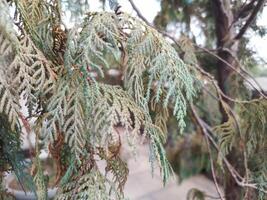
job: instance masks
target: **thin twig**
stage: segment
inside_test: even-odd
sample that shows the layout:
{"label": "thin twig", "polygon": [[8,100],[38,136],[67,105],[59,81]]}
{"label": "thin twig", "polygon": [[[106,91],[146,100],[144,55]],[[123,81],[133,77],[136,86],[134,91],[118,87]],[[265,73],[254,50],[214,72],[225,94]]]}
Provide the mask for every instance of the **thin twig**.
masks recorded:
{"label": "thin twig", "polygon": [[[238,12],[235,16],[233,21],[229,27],[228,29],[228,33],[229,31],[238,21],[239,20],[241,19],[243,22],[244,14],[245,14],[252,9],[255,2],[256,1],[258,0],[251,0],[248,4],[247,1],[249,0],[244,0],[246,1],[242,3],[244,4],[238,8]],[[245,16],[246,20],[248,16]]]}
{"label": "thin twig", "polygon": [[193,105],[191,103],[191,106],[192,112],[198,124],[203,131],[203,132],[211,142],[211,143],[215,148],[218,152],[219,156],[221,156],[227,168],[231,175],[234,179],[237,184],[241,187],[247,187],[255,189],[264,193],[267,194],[267,191],[258,187],[256,183],[248,183],[248,180],[247,180],[240,175],[230,163],[225,156],[221,152],[219,147],[213,138],[209,133],[210,131],[211,133],[213,132],[211,127],[200,118]]}
{"label": "thin twig", "polygon": [[[195,66],[194,66],[201,74],[208,78],[208,81],[212,82],[211,83],[215,88],[220,95],[226,99],[232,102],[237,103],[249,103],[253,101],[255,100],[248,100],[250,101],[244,100],[242,100],[234,99],[225,94],[218,86],[216,82],[216,81],[212,75],[207,72],[202,68],[197,65]],[[203,88],[205,90],[206,90],[204,86]]]}
{"label": "thin twig", "polygon": [[[243,150],[244,163],[245,171],[245,177],[247,181],[245,182],[248,183],[249,176],[249,172],[247,158],[247,153],[245,147]],[[245,195],[244,194],[244,199],[247,200],[248,198],[249,192],[249,188],[246,188]]]}
{"label": "thin twig", "polygon": [[132,7],[135,11],[140,19],[141,19],[148,25],[152,27],[154,26],[142,15],[140,11],[132,0],[129,0],[130,3]]}
{"label": "thin twig", "polygon": [[[232,57],[236,62],[238,66],[238,69],[242,70],[240,71],[242,72],[254,81],[254,82],[259,89],[260,91],[264,91],[260,84],[258,82],[245,68],[241,66],[240,62],[236,55],[233,54],[229,49],[225,48],[223,48],[223,51],[225,51],[231,55]],[[230,63],[227,64],[231,65]],[[263,94],[265,95],[264,92]]]}
{"label": "thin twig", "polygon": [[[209,139],[207,138],[207,134],[204,132],[208,132],[207,131],[205,127],[201,127],[200,121],[195,117],[196,121],[201,128],[202,134],[204,135],[208,150],[209,154],[210,161],[212,174],[215,186],[218,194],[221,200],[225,199],[223,198],[223,194],[219,187],[219,185],[217,181],[216,175],[214,167],[214,162],[212,156],[212,154],[210,146]],[[193,115],[196,116],[195,113],[196,113],[195,109],[191,103],[191,109],[193,113]]]}
{"label": "thin twig", "polygon": [[225,60],[219,56],[215,53],[214,53],[206,48],[199,46],[196,44],[192,44],[197,48],[198,48],[215,57],[219,60],[225,64],[238,74],[253,88],[260,94],[265,98],[267,98],[263,92],[262,91],[264,90],[262,90],[260,85],[251,74],[244,69],[240,66],[240,68],[243,72],[247,73],[245,74],[254,81],[260,89],[260,90],[253,85],[250,80],[246,77],[233,66]]}

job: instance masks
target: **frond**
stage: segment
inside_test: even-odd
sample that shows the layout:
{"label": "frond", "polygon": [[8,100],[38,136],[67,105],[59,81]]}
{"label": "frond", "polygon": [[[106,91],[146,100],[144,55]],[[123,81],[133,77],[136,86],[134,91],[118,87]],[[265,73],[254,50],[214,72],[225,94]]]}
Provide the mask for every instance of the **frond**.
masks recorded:
{"label": "frond", "polygon": [[124,128],[126,133],[129,136],[131,133],[130,141],[134,142],[137,136],[142,134],[140,129],[145,125],[143,124],[144,118],[144,114],[140,108],[138,107],[130,96],[118,86],[113,86],[102,84],[98,84],[99,92],[97,95],[96,101],[92,111],[93,120],[90,124],[91,128],[96,134],[94,139],[100,147],[108,148],[108,146],[119,143],[118,133],[116,131],[116,126],[120,126]]}
{"label": "frond", "polygon": [[223,124],[217,126],[213,129],[215,133],[217,133],[219,140],[220,148],[223,154],[226,155],[231,151],[236,141],[237,137],[236,123],[232,117],[230,115],[228,121],[223,123]]}
{"label": "frond", "polygon": [[68,96],[68,101],[66,107],[66,116],[64,121],[63,132],[65,135],[65,140],[68,141],[68,144],[73,151],[77,158],[78,156],[82,154],[84,146],[85,146],[85,134],[86,132],[84,118],[85,120],[84,112],[82,94],[81,94],[79,89],[77,90],[71,90],[69,95]]}
{"label": "frond", "polygon": [[[186,101],[191,99],[194,94],[193,82],[193,78],[184,62],[180,59],[175,49],[164,39],[162,35],[152,28],[141,22],[128,16],[123,16],[120,18],[126,18],[121,20],[123,24],[122,27],[129,27],[130,31],[129,36],[127,39],[127,45],[128,65],[125,71],[125,80],[128,91],[133,94],[136,100],[140,100],[140,96],[146,96],[146,102],[149,101],[151,89],[156,95],[156,99],[158,103],[165,90],[166,96],[162,102],[164,107],[167,107],[171,100],[174,103],[173,114],[177,119],[181,132],[185,126],[185,123],[183,119],[186,114],[186,108],[187,104]],[[147,86],[146,91],[143,90],[145,77],[147,73]],[[126,19],[132,23],[125,25]],[[140,86],[136,86],[137,81]],[[138,78],[143,76],[143,79]]]}
{"label": "frond", "polygon": [[243,117],[239,119],[241,120],[240,121],[242,132],[240,133],[242,133],[247,143],[246,144],[247,150],[249,154],[253,155],[253,153],[258,150],[256,149],[259,147],[265,146],[266,142],[267,143],[266,139],[262,133],[265,133],[267,129],[266,130],[267,114],[267,102],[264,100],[258,100],[256,101],[251,101],[250,103],[240,104],[239,111],[239,115]]}
{"label": "frond", "polygon": [[165,138],[160,128],[156,127],[155,125],[149,124],[148,125],[147,131],[149,134],[150,142],[149,140],[150,151],[149,160],[151,164],[152,172],[152,176],[154,172],[154,162],[157,161],[160,167],[163,184],[165,185],[170,176],[173,174],[173,171],[171,167],[169,162],[166,157],[165,150],[163,144],[165,140]]}
{"label": "frond", "polygon": [[87,199],[104,200],[119,199],[123,199],[122,194],[118,193],[110,181],[105,178],[99,171],[95,165],[90,171],[86,171],[76,176],[69,182],[60,189],[55,199],[58,200],[76,199],[78,200]]}
{"label": "frond", "polygon": [[[19,116],[19,108],[20,110],[19,103],[19,99],[18,95],[14,92],[12,94],[12,91],[10,87],[6,84],[0,80],[0,113],[4,113],[7,117],[9,122],[10,122],[12,129],[14,130],[17,125],[19,126],[19,120],[18,122]],[[1,77],[1,73],[0,75]]]}
{"label": "frond", "polygon": [[[239,111],[241,116],[240,121],[242,133],[241,137],[245,138],[244,139],[245,145],[245,150],[248,156],[248,166],[251,173],[252,179],[257,183],[259,188],[263,190],[267,190],[267,156],[266,158],[267,152],[267,137],[263,134],[267,132],[266,120],[267,122],[267,103],[265,99],[261,99],[259,100],[251,101],[251,102],[239,105]],[[259,195],[266,195],[259,191]]]}
{"label": "frond", "polygon": [[120,137],[116,127],[122,127],[127,137],[130,146],[136,146],[137,138],[141,136],[149,138],[150,144],[150,159],[153,169],[154,161],[157,161],[161,169],[162,179],[163,177],[164,184],[172,172],[168,161],[165,155],[165,151],[163,145],[165,137],[160,128],[154,125],[152,121],[145,111],[135,103],[132,97],[119,87],[102,84],[98,84],[99,92],[97,96],[95,104],[92,111],[93,121],[88,124],[92,127],[88,128],[93,131],[92,139],[89,141],[94,141],[93,145],[106,149],[108,152],[119,153],[113,151],[120,147]]}
{"label": "frond", "polygon": [[[0,150],[1,148],[0,157],[0,162],[1,170],[3,171],[12,170],[16,176],[20,183],[22,187],[32,191],[35,191],[34,184],[32,178],[28,173],[26,170],[29,164],[29,162],[25,160],[25,156],[21,153],[20,145],[21,147],[21,140],[19,136],[20,130],[21,129],[12,130],[10,125],[8,121],[5,117],[4,115],[0,115],[0,122],[1,120],[0,129]],[[0,192],[1,194],[1,190],[0,188]]]}
{"label": "frond", "polygon": [[115,158],[109,159],[107,161],[107,165],[105,169],[107,174],[109,172],[112,174],[113,178],[112,182],[113,181],[117,186],[117,189],[122,192],[125,184],[126,183],[129,172],[129,170],[127,166],[127,163],[123,162],[118,156],[113,157]]}
{"label": "frond", "polygon": [[[30,117],[37,113],[37,118],[34,129],[41,131],[45,146],[60,141],[62,146],[67,147],[66,151],[60,149],[58,155],[65,152],[68,158],[62,171],[65,175],[61,181],[62,185],[57,194],[57,199],[123,199],[122,193],[129,171],[126,164],[119,157],[122,133],[126,135],[128,144],[135,149],[139,137],[145,137],[149,140],[150,150],[150,160],[153,172],[156,160],[161,172],[164,185],[172,172],[170,165],[166,157],[163,144],[166,138],[163,132],[167,132],[166,122],[169,117],[169,109],[173,109],[173,114],[177,119],[181,132],[185,126],[184,118],[186,114],[187,101],[191,101],[194,94],[193,77],[190,73],[186,64],[182,61],[174,48],[157,31],[138,20],[125,14],[103,12],[97,13],[88,13],[83,22],[72,29],[63,31],[61,27],[60,6],[58,1],[50,1],[36,0],[32,2],[25,0],[15,2],[17,17],[20,21],[16,25],[19,29],[18,34],[14,30],[12,21],[0,13],[0,28],[4,27],[0,34],[0,112],[6,114],[13,128],[18,123],[19,111],[18,97],[23,94],[26,99]],[[105,71],[115,63],[118,64],[123,74],[124,87],[100,83],[99,76],[104,77]],[[35,162],[36,168],[34,179],[37,189],[38,199],[47,199],[47,183],[37,154]],[[98,156],[107,162],[106,173],[112,176],[111,180],[102,174],[97,167],[94,156]],[[0,8],[8,15],[8,8],[0,1]],[[61,35],[55,33],[57,26],[59,31]],[[156,116],[151,115],[151,107]],[[87,162],[87,155],[92,159]],[[104,154],[100,156],[100,148]],[[92,76],[96,71],[97,77]]]}
{"label": "frond", "polygon": [[53,79],[52,63],[46,59],[42,52],[37,49],[29,37],[26,35],[21,39],[18,51],[9,67],[10,73],[14,75],[12,77],[11,84],[16,87],[19,94],[23,93],[25,98],[27,102],[29,113],[31,113],[36,105],[38,97],[52,91],[52,87],[47,87],[51,82],[52,77]]}
{"label": "frond", "polygon": [[47,106],[47,110],[48,112],[45,120],[42,127],[42,137],[45,137],[46,140],[54,141],[58,136],[59,128],[64,126],[64,117],[66,113],[67,107],[67,99],[69,92],[70,94],[70,89],[67,81],[63,78],[57,83],[57,85],[55,89],[55,95],[51,97],[51,101],[50,102]]}
{"label": "frond", "polygon": [[65,77],[58,81],[57,86],[54,91],[55,95],[51,97],[50,102],[47,106],[46,110],[47,114],[44,121],[42,125],[42,134],[44,141],[49,142],[54,142],[58,138],[60,134],[63,134],[66,142],[78,160],[82,153],[86,140],[86,131],[85,120],[86,120],[84,108],[85,105],[84,100],[83,91],[82,93],[83,88],[76,83],[69,77]]}
{"label": "frond", "polygon": [[[101,13],[88,13],[86,18],[84,19],[84,23],[78,26],[73,28],[68,35],[67,46],[65,57],[65,62],[69,68],[84,68],[83,70],[85,71],[90,68],[90,70],[94,70],[103,77],[104,75],[103,68],[110,68],[109,63],[104,56],[105,52],[110,54],[117,58],[119,57],[119,49],[118,45],[119,35],[120,32],[117,23],[115,14],[103,12]],[[81,29],[81,31],[78,30]],[[75,49],[75,51],[72,50]]]}
{"label": "frond", "polygon": [[[12,51],[16,51],[16,47],[17,47],[19,41],[17,37],[17,35],[13,27],[13,23],[9,13],[9,7],[5,0],[0,2],[0,7],[1,11],[0,16],[0,48],[1,46],[0,51],[1,52],[0,56],[6,57],[7,55],[11,54]],[[1,61],[2,63],[2,58]]]}
{"label": "frond", "polygon": [[9,15],[8,6],[5,1],[1,1],[0,4],[1,13],[0,14],[0,112],[6,115],[10,123],[13,130],[18,123],[19,103],[19,97],[17,91],[13,89],[10,85],[10,74],[8,74],[9,66],[19,45],[19,42],[16,36],[16,34],[13,28],[13,24],[11,20]]}
{"label": "frond", "polygon": [[234,147],[236,152],[241,149],[241,151],[245,151],[247,156],[247,162],[250,173],[250,178],[257,182],[259,188],[267,188],[265,183],[267,179],[266,175],[267,169],[267,163],[266,156],[262,156],[267,153],[267,141],[263,133],[267,132],[266,131],[267,109],[267,105],[266,100],[261,99],[257,100],[251,100],[250,102],[242,103],[237,103],[236,108],[239,118],[234,119],[228,112],[228,121],[214,128],[214,130],[218,135],[220,146],[220,151],[225,155],[229,154]]}
{"label": "frond", "polygon": [[[156,97],[157,96],[153,96],[151,99],[151,109],[154,113],[155,117],[154,118],[154,124],[159,127],[160,127],[163,133],[167,133],[167,122],[169,118],[169,111],[167,107],[163,107],[160,103],[161,102],[157,102]],[[163,97],[161,98],[164,98],[164,94]]]}
{"label": "frond", "polygon": [[189,200],[203,200],[205,199],[205,195],[204,192],[199,190],[195,188],[191,188],[193,189],[190,189],[188,193],[187,192],[187,196],[186,199]]}
{"label": "frond", "polygon": [[57,0],[50,1],[38,0],[30,1],[24,0],[19,1],[15,1],[16,9],[17,18],[21,20],[20,21],[19,25],[17,25],[19,29],[23,30],[23,35],[25,31],[34,43],[36,47],[38,47],[49,59],[54,58],[55,60],[55,55],[52,48],[53,46],[53,40],[52,33],[51,29],[52,29],[54,25],[58,25],[60,22],[60,16],[59,11],[57,5]]}
{"label": "frond", "polygon": [[36,191],[37,199],[44,200],[48,199],[47,189],[48,185],[48,177],[45,176],[42,167],[40,159],[37,157],[36,156],[34,163],[35,173],[33,177],[33,180],[36,186]]}
{"label": "frond", "polygon": [[21,0],[16,2],[18,5],[17,7],[20,9],[22,16],[24,20],[22,20],[26,23],[26,27],[31,30],[35,30],[36,27],[40,21],[44,18],[43,14],[44,8],[44,2],[41,0],[35,0],[30,2],[26,0]]}

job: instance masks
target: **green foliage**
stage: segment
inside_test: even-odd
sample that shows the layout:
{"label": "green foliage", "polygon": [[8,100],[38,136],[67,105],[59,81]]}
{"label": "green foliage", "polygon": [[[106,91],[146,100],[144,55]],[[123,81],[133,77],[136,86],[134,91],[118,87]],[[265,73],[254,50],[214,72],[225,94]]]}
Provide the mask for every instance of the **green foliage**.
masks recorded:
{"label": "green foliage", "polygon": [[201,191],[197,189],[193,188],[188,192],[187,196],[187,200],[204,200],[205,198],[205,194]]}
{"label": "green foliage", "polygon": [[0,118],[1,122],[0,127],[0,172],[12,170],[15,174],[22,188],[31,190],[32,192],[35,189],[33,181],[29,174],[25,171],[30,163],[26,161],[24,155],[20,152],[20,148],[21,142],[19,136],[19,130],[14,131],[9,127],[11,127],[9,123],[5,117],[4,119],[2,115]]}
{"label": "green foliage", "polygon": [[99,170],[95,167],[91,168],[89,173],[80,172],[77,176],[76,174],[71,181],[67,183],[64,187],[59,190],[55,199],[59,200],[74,199],[93,199],[100,200],[119,199],[123,199],[122,195],[114,187],[111,181],[109,181],[106,177],[101,174]]}
{"label": "green foliage", "polygon": [[116,157],[108,161],[105,171],[107,172],[105,173],[112,173],[113,177],[113,181],[118,185],[117,187],[120,192],[123,192],[123,188],[127,180],[127,175],[128,177],[129,170],[127,167],[127,163],[123,162],[119,157]]}
{"label": "green foliage", "polygon": [[[158,103],[165,92],[165,97],[161,102],[165,108],[169,105],[170,99],[174,105],[173,114],[177,118],[179,126],[182,132],[185,126],[185,123],[183,119],[186,113],[186,100],[190,101],[194,93],[193,82],[192,76],[189,75],[188,69],[178,55],[174,48],[167,42],[164,39],[158,32],[141,22],[135,20],[132,24],[133,28],[127,41],[127,52],[128,60],[124,76],[126,84],[125,85],[130,94],[134,95],[136,101],[140,103],[145,109],[145,105],[150,99],[151,90],[156,96],[156,100]],[[146,98],[143,100],[144,94]],[[123,24],[127,22],[122,21]],[[142,75],[145,77],[141,79]],[[146,91],[143,91],[145,87]]]}
{"label": "green foliage", "polygon": [[69,146],[78,159],[82,152],[82,148],[84,147],[85,138],[84,134],[85,130],[83,109],[81,105],[82,101],[83,93],[81,92],[82,88],[80,85],[80,87],[76,84],[72,83],[68,83],[66,79],[63,78],[59,80],[58,86],[55,86],[56,95],[52,96],[50,101],[47,107],[47,112],[46,119],[43,124],[42,132],[44,137],[45,137],[52,142],[60,136],[57,134],[64,132],[66,140]]}
{"label": "green foliage", "polygon": [[[228,47],[232,45],[228,43],[223,46],[224,40],[227,40],[230,32],[226,29],[233,29],[233,37],[238,33],[250,14],[256,11],[255,6],[258,1],[209,1],[205,0],[195,1],[184,1],[174,0],[172,1],[161,1],[161,9],[154,20],[154,24],[159,28],[176,35],[182,35],[179,41],[180,53],[185,63],[193,68],[197,67],[197,79],[195,86],[200,86],[203,92],[199,94],[200,98],[197,99],[195,105],[204,127],[218,145],[218,157],[219,165],[224,172],[229,171],[222,158],[229,159],[231,165],[244,177],[242,181],[253,182],[258,190],[264,190],[261,195],[263,200],[266,195],[266,160],[263,154],[267,155],[266,146],[266,115],[266,97],[259,100],[252,100],[246,87],[244,87],[244,83],[247,78],[243,76],[244,71],[240,68],[251,68],[263,63],[258,58],[256,52],[251,50],[249,46],[250,34],[246,34],[240,39],[235,41],[238,43],[237,49]],[[247,28],[262,37],[265,34],[264,27],[257,26],[257,18],[261,13],[263,9],[261,8],[258,13]],[[216,56],[224,57],[229,62],[238,70],[242,70],[242,74],[226,65],[224,71],[217,67],[218,60]],[[227,184],[236,182],[228,179],[235,179],[229,174],[224,180],[227,185],[227,190],[232,187]],[[241,199],[246,198],[240,194],[248,189],[241,187],[237,192]],[[217,2],[221,10],[219,13],[215,10]],[[232,20],[231,14],[234,21],[225,27],[224,22],[228,22]],[[225,10],[221,8],[228,4],[231,9]],[[234,58],[235,62],[229,61],[228,52],[230,57]],[[250,99],[243,102],[233,98],[242,99]],[[245,195],[255,194],[257,195],[255,191],[249,192]],[[184,36],[185,35],[190,38],[189,43]],[[194,154],[189,157],[197,160]],[[199,31],[194,31],[197,25]],[[220,48],[225,48],[221,53]],[[196,50],[191,47],[198,47]],[[194,46],[189,44],[194,42]],[[191,123],[195,125],[195,120]],[[229,70],[232,74],[228,75]],[[227,81],[221,81],[227,78]],[[226,36],[221,38],[220,35]],[[222,123],[222,115],[224,119]],[[235,57],[235,50],[237,54]],[[252,91],[256,93],[259,91]]]}
{"label": "green foliage", "polygon": [[240,106],[240,116],[243,116],[240,121],[242,132],[242,137],[244,138],[245,142],[246,151],[248,155],[248,166],[251,173],[251,178],[255,180],[255,181],[259,183],[261,189],[265,189],[266,191],[267,185],[266,186],[267,178],[267,160],[266,156],[267,148],[267,140],[264,134],[267,130],[266,124],[267,116],[267,104],[266,100],[260,100],[245,104]]}
{"label": "green foliage", "polygon": [[238,116],[243,116],[239,118],[235,118],[235,116],[228,111],[228,121],[214,128],[214,130],[218,135],[220,146],[220,150],[223,155],[219,155],[219,163],[222,168],[222,156],[227,156],[232,150],[239,151],[245,154],[247,161],[245,160],[247,166],[249,171],[249,178],[253,180],[259,184],[259,188],[266,189],[266,183],[267,179],[266,175],[267,171],[266,168],[267,164],[266,155],[266,148],[267,140],[264,134],[262,134],[266,132],[267,108],[266,100],[262,99],[257,100],[253,100],[249,102],[241,103],[237,104],[236,108],[237,110]]}
{"label": "green foliage", "polygon": [[[84,14],[88,1],[84,1],[76,5],[76,1],[12,0],[15,11],[14,20],[10,17],[8,4],[4,1],[0,1],[0,126],[1,154],[5,155],[0,161],[1,173],[12,167],[19,179],[24,180],[23,168],[24,164],[19,156],[19,139],[20,129],[27,120],[34,119],[33,126],[37,137],[40,131],[40,147],[48,148],[56,164],[60,184],[56,199],[124,199],[123,190],[129,171],[127,165],[120,157],[123,133],[126,137],[128,144],[134,151],[137,146],[138,138],[143,137],[149,140],[150,151],[149,155],[153,173],[155,162],[159,165],[164,185],[173,171],[166,157],[164,147],[168,125],[172,112],[181,133],[184,129],[188,102],[191,103],[198,87],[206,87],[201,75],[196,73],[195,68],[201,63],[190,40],[184,36],[178,41],[183,60],[179,56],[176,49],[156,30],[143,22],[120,11],[116,1],[109,1],[114,12],[90,12],[71,29],[64,28],[61,12],[70,9],[73,15]],[[214,135],[218,141],[222,155],[227,156],[231,150],[241,149],[247,157],[248,179],[257,182],[262,189],[266,189],[266,159],[261,159],[266,152],[266,138],[262,133],[266,133],[266,111],[267,107],[265,99],[237,103],[235,109],[236,115],[219,99],[228,117],[228,121],[214,127]],[[162,1],[163,8],[155,20],[164,26],[177,19],[182,19],[186,30],[190,30],[192,15],[196,16],[202,25],[206,19],[209,30],[204,34],[212,39],[214,35],[210,26],[212,20],[208,11],[203,18],[200,13],[211,5],[206,1],[171,1],[179,12],[174,11],[167,1]],[[192,162],[181,162],[179,167],[186,175],[198,172],[203,168],[208,168],[206,151],[202,145],[190,138],[191,142],[196,142],[177,156],[181,155],[187,158],[193,158]],[[47,178],[43,172],[43,167],[38,157],[39,153],[38,144],[33,165],[35,169],[33,176],[38,199],[47,199]],[[117,85],[109,83],[106,76],[111,68],[119,71]],[[22,95],[26,101],[28,116],[24,119],[20,112],[20,99]],[[204,194],[199,191],[193,190],[188,195],[188,199],[204,199]],[[213,126],[220,116],[212,117],[219,111],[217,103],[212,102],[217,109],[203,118],[215,118],[210,121]],[[204,96],[200,100],[204,110],[202,115],[206,115],[210,101]],[[106,174],[99,169],[98,159],[106,162]],[[209,39],[207,46],[213,45]],[[192,12],[195,7],[196,13]]]}
{"label": "green foliage", "polygon": [[40,162],[40,159],[37,157],[36,157],[34,162],[34,166],[36,170],[35,174],[33,178],[34,182],[36,186],[36,193],[37,199],[44,200],[46,200],[48,197],[47,191],[48,183],[48,177],[44,175],[44,172]]}
{"label": "green foliage", "polygon": [[0,31],[1,29],[0,36],[0,77],[0,112],[7,115],[13,129],[14,129],[18,122],[18,113],[19,109],[18,100],[18,95],[13,88],[9,86],[10,76],[7,72],[9,70],[9,66],[12,62],[14,58],[14,53],[18,49],[19,42],[13,29],[11,20],[8,13],[8,7],[6,3],[2,1],[0,3],[1,14],[0,17]]}
{"label": "green foliage", "polygon": [[[8,6],[4,1],[0,2],[1,9],[0,20],[0,57],[0,110],[1,116],[6,116],[13,131],[28,120],[21,117],[19,100],[22,95],[26,101],[29,118],[35,117],[34,129],[44,148],[48,148],[57,165],[58,173],[61,177],[57,199],[122,199],[124,186],[129,172],[127,164],[120,159],[121,134],[126,134],[128,144],[135,150],[139,136],[149,139],[150,150],[150,160],[153,172],[155,160],[160,167],[164,185],[172,172],[170,165],[166,157],[163,145],[165,141],[166,123],[169,117],[169,109],[172,109],[182,133],[185,126],[184,118],[186,114],[187,101],[191,101],[194,94],[193,78],[187,67],[179,57],[175,49],[157,31],[138,20],[124,13],[92,12],[87,15],[81,23],[68,30],[62,30],[61,5],[59,1],[50,1],[36,0],[32,2],[24,0],[18,1],[14,0],[15,16],[20,22],[15,25],[9,15]],[[43,167],[38,157],[39,153],[39,144],[35,147],[37,153],[33,166],[34,171],[33,175],[38,199],[47,199],[47,178],[43,173]],[[122,76],[123,85],[111,85],[105,83],[105,75],[108,69],[118,67],[113,65],[114,61],[119,64]],[[96,157],[106,161],[106,175],[101,173],[96,162]],[[119,133],[117,129],[123,129],[125,133]],[[71,4],[64,4],[64,9]],[[14,26],[19,29],[15,32]],[[153,117],[151,111],[155,113]]]}

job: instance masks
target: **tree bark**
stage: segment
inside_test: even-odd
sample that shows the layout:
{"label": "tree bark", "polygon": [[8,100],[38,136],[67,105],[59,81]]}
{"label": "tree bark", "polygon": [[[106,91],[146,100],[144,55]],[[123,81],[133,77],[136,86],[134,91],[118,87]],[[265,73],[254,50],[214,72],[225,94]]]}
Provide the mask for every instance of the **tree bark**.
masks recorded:
{"label": "tree bark", "polygon": [[[259,0],[255,6],[255,8],[251,7],[251,13],[247,16],[249,16],[243,27],[240,28],[240,30],[236,30],[236,28],[233,24],[240,19],[234,18],[234,14],[232,9],[230,0],[211,0],[213,7],[215,20],[217,43],[217,48],[218,50],[217,55],[220,57],[233,67],[238,69],[237,56],[239,46],[239,42],[242,37],[252,22],[256,18],[257,14],[261,9],[265,1],[266,0]],[[256,197],[256,190],[246,190],[246,194],[242,194],[241,189],[236,183],[229,173],[225,177],[225,196],[227,200],[239,200],[243,199],[250,200],[254,200]],[[217,72],[218,84],[221,90],[227,95],[235,98],[234,94],[230,94],[229,88],[234,84],[230,77],[234,71],[224,62],[218,60],[217,65]],[[233,167],[243,175],[245,170],[243,164],[244,163],[242,150],[236,148],[231,151],[227,157],[230,163],[232,163]],[[227,115],[221,105],[222,121],[224,122],[228,120]],[[222,99],[227,103],[232,107],[234,107],[228,99]],[[250,6],[254,4],[254,0],[247,4]]]}
{"label": "tree bark", "polygon": [[[217,43],[217,47],[218,51],[217,55],[234,67],[237,68],[237,64],[235,59],[237,55],[238,45],[238,40],[234,40],[235,34],[234,26],[232,26],[234,18],[233,13],[231,9],[229,0],[212,0],[215,19]],[[227,95],[231,96],[228,89],[231,84],[229,78],[234,71],[225,63],[219,60],[217,62],[217,74],[218,84],[221,90]],[[231,175],[227,174],[225,177],[225,195],[227,200],[240,200],[242,195],[241,194],[241,189],[235,182]],[[231,152],[227,157],[232,164],[237,164],[236,159],[239,157],[237,152]],[[222,121],[224,122],[228,120],[227,115],[221,105]],[[226,99],[223,100],[232,106],[230,102]],[[239,166],[233,166],[238,167]]]}
{"label": "tree bark", "polygon": [[[237,64],[236,62],[239,40],[235,40],[235,31],[232,25],[234,18],[233,13],[231,9],[229,0],[212,0],[213,4],[215,20],[215,24],[217,41],[218,56],[237,69]],[[217,65],[217,70],[218,82],[219,86],[225,94],[230,95],[228,89],[227,84],[230,84],[229,80],[229,76],[234,72],[225,62],[218,60]],[[227,120],[227,116],[223,116],[224,120]],[[228,103],[231,104],[227,99],[223,99]]]}

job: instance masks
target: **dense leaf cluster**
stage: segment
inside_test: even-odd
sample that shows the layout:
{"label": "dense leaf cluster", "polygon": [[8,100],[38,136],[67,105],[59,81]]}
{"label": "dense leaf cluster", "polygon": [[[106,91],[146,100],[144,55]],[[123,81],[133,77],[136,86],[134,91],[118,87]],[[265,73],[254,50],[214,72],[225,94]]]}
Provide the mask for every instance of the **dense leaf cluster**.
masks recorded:
{"label": "dense leaf cluster", "polygon": [[[138,137],[148,138],[150,148],[150,154],[152,165],[156,161],[160,168],[164,184],[170,175],[171,169],[165,155],[163,144],[165,140],[166,122],[169,116],[168,107],[173,108],[173,114],[178,121],[178,125],[182,133],[185,126],[184,118],[186,114],[187,102],[191,100],[195,92],[193,86],[193,78],[188,68],[179,57],[176,51],[157,31],[135,18],[123,13],[96,12],[88,13],[82,22],[70,29],[64,31],[60,15],[59,1],[49,1],[37,0],[33,1],[14,1],[13,5],[16,11],[14,21],[9,15],[9,5],[4,1],[0,2],[0,97],[1,124],[6,119],[11,126],[0,135],[7,138],[16,132],[15,140],[19,140],[21,129],[29,119],[35,120],[32,128],[36,134],[37,142],[35,146],[36,157],[33,163],[33,180],[36,186],[36,193],[39,199],[47,199],[47,179],[43,172],[43,167],[38,157],[41,148],[49,149],[52,156],[57,163],[58,175],[62,175],[56,199],[121,199],[123,195],[123,187],[127,179],[128,171],[127,164],[120,159],[121,134],[125,134],[130,146],[137,147]],[[116,85],[105,83],[105,77],[111,68],[120,71],[122,84]],[[97,162],[98,158],[107,162],[106,170],[113,175],[111,179],[100,172]],[[28,114],[21,113],[21,96],[26,100]],[[118,132],[117,128],[124,129],[123,133]],[[151,112],[155,112],[156,116],[152,116]]]}

